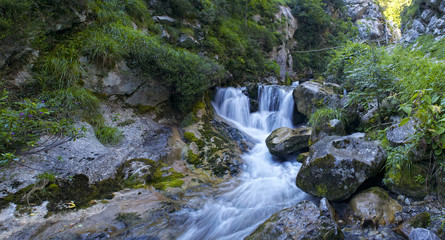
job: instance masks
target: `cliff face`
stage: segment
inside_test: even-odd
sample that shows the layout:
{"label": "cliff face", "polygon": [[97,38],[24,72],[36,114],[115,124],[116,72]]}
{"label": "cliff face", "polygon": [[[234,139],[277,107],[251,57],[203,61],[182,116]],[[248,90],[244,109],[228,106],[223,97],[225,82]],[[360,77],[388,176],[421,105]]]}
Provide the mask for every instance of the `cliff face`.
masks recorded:
{"label": "cliff face", "polygon": [[442,38],[445,34],[445,1],[441,0],[422,0],[418,1],[415,1],[404,11],[402,20],[405,20],[402,24],[403,37],[403,41],[410,42],[414,42],[417,38],[423,34],[428,34],[433,35],[437,37],[437,39]]}
{"label": "cliff face", "polygon": [[280,67],[280,72],[279,77],[281,81],[284,81],[286,77],[295,77],[295,73],[293,70],[293,58],[291,54],[291,49],[295,46],[296,42],[293,37],[295,32],[298,28],[297,20],[295,18],[292,14],[290,8],[286,6],[279,6],[279,10],[275,17],[277,22],[283,22],[281,29],[276,30],[284,36],[280,45],[273,48],[273,50],[271,53],[271,58],[275,60]]}
{"label": "cliff face", "polygon": [[347,13],[351,19],[358,28],[359,34],[362,39],[369,40],[394,41],[400,39],[401,35],[400,31],[396,25],[391,21],[387,21],[384,16],[381,9],[377,3],[373,1],[367,0],[344,0],[347,8]]}

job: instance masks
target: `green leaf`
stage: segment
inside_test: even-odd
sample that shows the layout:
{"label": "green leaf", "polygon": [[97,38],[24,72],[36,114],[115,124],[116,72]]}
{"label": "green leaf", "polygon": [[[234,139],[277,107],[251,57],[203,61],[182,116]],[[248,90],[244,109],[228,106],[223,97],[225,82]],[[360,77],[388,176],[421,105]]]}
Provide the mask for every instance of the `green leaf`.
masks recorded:
{"label": "green leaf", "polygon": [[438,156],[442,154],[442,149],[436,149],[435,151],[434,149],[434,153],[437,157]]}
{"label": "green leaf", "polygon": [[407,114],[410,115],[412,110],[412,107],[404,105],[404,106],[399,107]]}
{"label": "green leaf", "polygon": [[434,94],[431,101],[432,101],[433,105],[434,104],[438,101],[436,100],[439,100],[440,97],[438,96],[440,95]]}
{"label": "green leaf", "polygon": [[400,127],[404,125],[410,120],[408,116],[407,118],[402,119],[400,123],[399,124]]}

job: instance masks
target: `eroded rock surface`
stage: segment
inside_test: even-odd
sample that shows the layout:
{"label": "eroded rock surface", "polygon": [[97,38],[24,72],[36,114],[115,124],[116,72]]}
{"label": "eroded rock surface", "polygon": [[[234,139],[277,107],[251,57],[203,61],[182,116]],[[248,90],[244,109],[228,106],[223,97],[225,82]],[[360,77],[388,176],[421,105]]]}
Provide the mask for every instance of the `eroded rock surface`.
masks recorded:
{"label": "eroded rock surface", "polygon": [[273,215],[256,229],[251,235],[246,238],[247,240],[260,239],[283,239],[310,239],[317,240],[326,239],[337,240],[344,239],[343,234],[332,219],[322,214],[321,212],[314,203],[307,201],[302,201],[294,206],[283,210]]}
{"label": "eroded rock surface", "polygon": [[341,137],[335,136],[327,136],[311,146],[308,159],[304,162],[297,176],[296,181],[297,186],[304,191],[312,195],[320,197],[325,197],[329,200],[337,201],[346,199],[351,196],[362,183],[368,178],[376,175],[384,165],[386,157],[384,150],[376,143],[367,141],[350,136]]}
{"label": "eroded rock surface", "polygon": [[288,127],[283,127],[275,130],[266,138],[266,144],[271,154],[276,156],[283,157],[287,155],[301,151],[309,147],[309,139],[311,135],[311,128],[307,127],[303,127],[295,129],[287,128]]}

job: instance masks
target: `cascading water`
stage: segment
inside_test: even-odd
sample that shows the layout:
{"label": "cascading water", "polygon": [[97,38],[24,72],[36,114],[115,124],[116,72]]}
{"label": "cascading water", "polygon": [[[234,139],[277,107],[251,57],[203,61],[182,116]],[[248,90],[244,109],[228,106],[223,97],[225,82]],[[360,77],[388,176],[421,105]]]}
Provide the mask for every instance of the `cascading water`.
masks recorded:
{"label": "cascading water", "polygon": [[241,88],[222,88],[218,90],[213,103],[216,113],[232,122],[240,129],[257,141],[252,150],[242,156],[245,163],[244,171],[239,178],[240,184],[227,192],[221,194],[205,203],[200,210],[187,210],[188,219],[185,224],[187,229],[178,239],[242,239],[252,232],[255,228],[273,214],[284,208],[289,207],[308,196],[295,186],[295,178],[299,168],[299,164],[295,162],[278,163],[273,161],[265,143],[265,139],[272,130],[281,127],[293,127],[292,116],[294,105],[292,97],[292,89],[286,89],[276,86],[260,86],[258,91],[259,109],[256,113],[250,113],[249,98],[243,93]]}

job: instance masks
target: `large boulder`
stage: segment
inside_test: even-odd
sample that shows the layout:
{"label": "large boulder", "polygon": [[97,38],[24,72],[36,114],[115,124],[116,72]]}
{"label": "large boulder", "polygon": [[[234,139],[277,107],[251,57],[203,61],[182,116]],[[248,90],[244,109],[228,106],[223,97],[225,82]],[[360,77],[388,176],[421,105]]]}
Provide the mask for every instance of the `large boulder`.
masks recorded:
{"label": "large boulder", "polygon": [[246,238],[247,240],[258,239],[270,240],[275,239],[279,239],[283,240],[288,239],[314,239],[312,240],[322,239],[339,240],[344,238],[343,234],[336,224],[331,218],[324,216],[314,203],[307,201],[303,201],[292,207],[285,209],[273,215],[256,229],[251,235]]}
{"label": "large boulder", "polygon": [[293,96],[298,112],[306,116],[310,116],[312,112],[313,112],[318,108],[325,106],[333,108],[336,108],[340,106],[341,98],[339,94],[336,94],[335,89],[331,84],[328,85],[312,81],[308,81],[301,84],[295,88],[293,92]]}
{"label": "large boulder", "polygon": [[349,204],[350,204],[352,210],[352,214],[357,217],[363,221],[372,221],[376,225],[386,225],[394,223],[396,213],[402,210],[401,205],[395,200],[390,197],[386,191],[378,187],[374,187],[363,191],[353,196]]}
{"label": "large boulder", "polygon": [[311,128],[307,127],[303,127],[295,129],[287,128],[288,127],[283,127],[275,130],[266,138],[266,144],[271,154],[279,157],[283,157],[290,154],[295,153],[309,147],[309,139],[311,135]]}
{"label": "large boulder", "polygon": [[296,178],[296,184],[302,190],[312,195],[320,197],[325,197],[329,200],[337,201],[344,200],[350,197],[365,180],[377,174],[385,163],[386,155],[383,149],[376,142],[370,142],[351,136],[337,137],[339,136],[327,136],[311,146],[309,157],[303,164]]}

